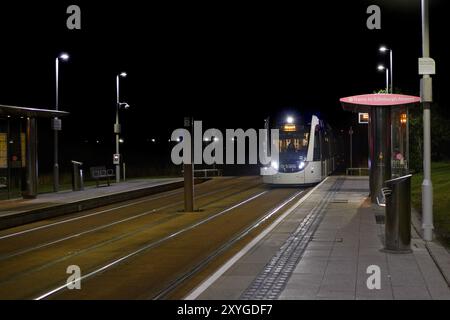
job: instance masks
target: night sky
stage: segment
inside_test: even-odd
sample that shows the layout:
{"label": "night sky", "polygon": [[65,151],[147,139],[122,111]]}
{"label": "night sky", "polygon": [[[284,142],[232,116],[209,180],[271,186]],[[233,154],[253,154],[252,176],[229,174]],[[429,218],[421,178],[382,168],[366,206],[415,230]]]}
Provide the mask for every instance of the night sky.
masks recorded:
{"label": "night sky", "polygon": [[[62,153],[86,158],[93,148],[108,150],[107,160],[113,152],[113,125],[115,113],[115,75],[124,70],[129,76],[121,82],[121,99],[133,107],[121,114],[126,150],[137,153],[141,150],[150,148],[149,139],[154,138],[166,143],[173,129],[182,126],[185,114],[204,121],[204,127],[233,128],[261,128],[266,115],[287,110],[315,112],[339,131],[356,122],[356,116],[342,111],[337,99],[345,96],[372,92],[385,88],[385,76],[375,69],[379,63],[388,63],[388,57],[378,52],[379,46],[383,44],[394,49],[394,85],[406,94],[419,95],[418,59],[421,55],[420,0],[340,1],[250,2],[163,2],[119,1],[17,1],[13,4],[2,1],[0,5],[1,48],[0,53],[0,104],[54,109],[54,59],[61,51],[71,54],[70,61],[60,65],[60,108],[72,114],[63,122]],[[447,23],[450,12],[445,0],[431,0],[431,55],[436,60],[437,74],[434,78],[435,102],[445,109],[450,100],[446,93],[450,83],[450,48]],[[82,30],[67,30],[66,25],[66,7],[77,3],[81,8]],[[382,11],[382,30],[368,30],[366,26],[367,8],[371,4],[378,4]],[[40,146],[46,150],[50,124],[42,120]]]}

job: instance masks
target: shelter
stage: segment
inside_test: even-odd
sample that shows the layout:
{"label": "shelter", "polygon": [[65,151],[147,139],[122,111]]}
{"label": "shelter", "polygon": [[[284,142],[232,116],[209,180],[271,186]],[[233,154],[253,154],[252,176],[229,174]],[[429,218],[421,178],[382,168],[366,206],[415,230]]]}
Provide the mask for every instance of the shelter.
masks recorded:
{"label": "shelter", "polygon": [[0,199],[10,198],[20,194],[25,198],[33,198],[37,197],[38,176],[37,119],[44,118],[58,118],[68,115],[68,112],[61,111],[0,105]]}
{"label": "shelter", "polygon": [[370,187],[371,199],[373,203],[377,203],[383,202],[384,198],[382,191],[385,181],[389,180],[393,177],[397,177],[409,173],[409,124],[408,107],[420,102],[420,97],[396,94],[366,94],[342,98],[340,99],[343,109],[348,111],[369,114],[369,153]]}

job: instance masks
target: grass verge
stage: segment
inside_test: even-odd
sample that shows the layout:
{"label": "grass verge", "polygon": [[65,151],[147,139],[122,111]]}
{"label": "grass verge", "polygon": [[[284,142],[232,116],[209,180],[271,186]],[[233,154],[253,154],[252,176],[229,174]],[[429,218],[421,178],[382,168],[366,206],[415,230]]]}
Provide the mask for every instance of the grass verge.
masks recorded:
{"label": "grass verge", "polygon": [[[433,201],[434,222],[436,234],[447,247],[450,247],[450,162],[437,162],[432,164]],[[421,213],[421,186],[423,178],[423,173],[413,175],[411,188],[412,190],[412,206]]]}

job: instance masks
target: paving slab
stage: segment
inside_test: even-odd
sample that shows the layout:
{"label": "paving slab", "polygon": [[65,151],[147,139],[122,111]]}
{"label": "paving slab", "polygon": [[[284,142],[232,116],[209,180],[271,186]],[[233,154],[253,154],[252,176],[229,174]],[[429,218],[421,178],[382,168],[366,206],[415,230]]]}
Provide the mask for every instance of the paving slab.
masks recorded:
{"label": "paving slab", "polygon": [[[448,251],[436,242],[425,243],[416,230],[412,228],[412,252],[407,254],[393,254],[382,251],[384,239],[384,226],[376,216],[384,215],[384,208],[371,204],[368,198],[369,186],[367,177],[337,177],[330,177],[323,183],[285,219],[281,227],[274,227],[272,231],[259,242],[253,250],[234,262],[231,269],[218,276],[216,281],[203,286],[196,298],[201,299],[240,299],[244,297],[254,297],[266,299],[313,300],[388,300],[423,299],[450,300],[450,289],[446,279],[450,274],[450,256]],[[279,254],[291,236],[300,236],[298,226],[301,219],[309,216],[314,210],[318,212],[316,225],[306,233],[307,244],[304,248],[299,247],[302,253],[289,274],[283,273],[277,278],[270,274],[264,276],[267,269],[278,258],[290,259]],[[380,288],[373,289],[368,287],[371,282],[368,267],[378,266],[380,273]],[[229,276],[239,271],[246,274],[246,286],[240,279]],[[261,291],[267,290],[267,295],[258,294],[254,283],[266,283],[260,287]],[[240,281],[240,284],[232,285],[231,281]],[[249,256],[253,264],[247,265]],[[275,248],[276,243],[280,248]]]}

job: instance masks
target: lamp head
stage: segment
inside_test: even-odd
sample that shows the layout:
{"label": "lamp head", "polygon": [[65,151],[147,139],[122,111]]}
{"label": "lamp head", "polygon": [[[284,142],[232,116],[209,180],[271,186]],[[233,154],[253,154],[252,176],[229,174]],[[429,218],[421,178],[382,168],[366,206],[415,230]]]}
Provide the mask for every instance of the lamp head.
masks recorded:
{"label": "lamp head", "polygon": [[124,108],[125,109],[131,108],[129,107],[131,106],[127,103],[123,102],[124,103],[119,103],[119,106]]}
{"label": "lamp head", "polygon": [[60,59],[64,61],[65,61],[69,60],[69,56],[70,57],[67,53],[61,53],[59,56]]}

